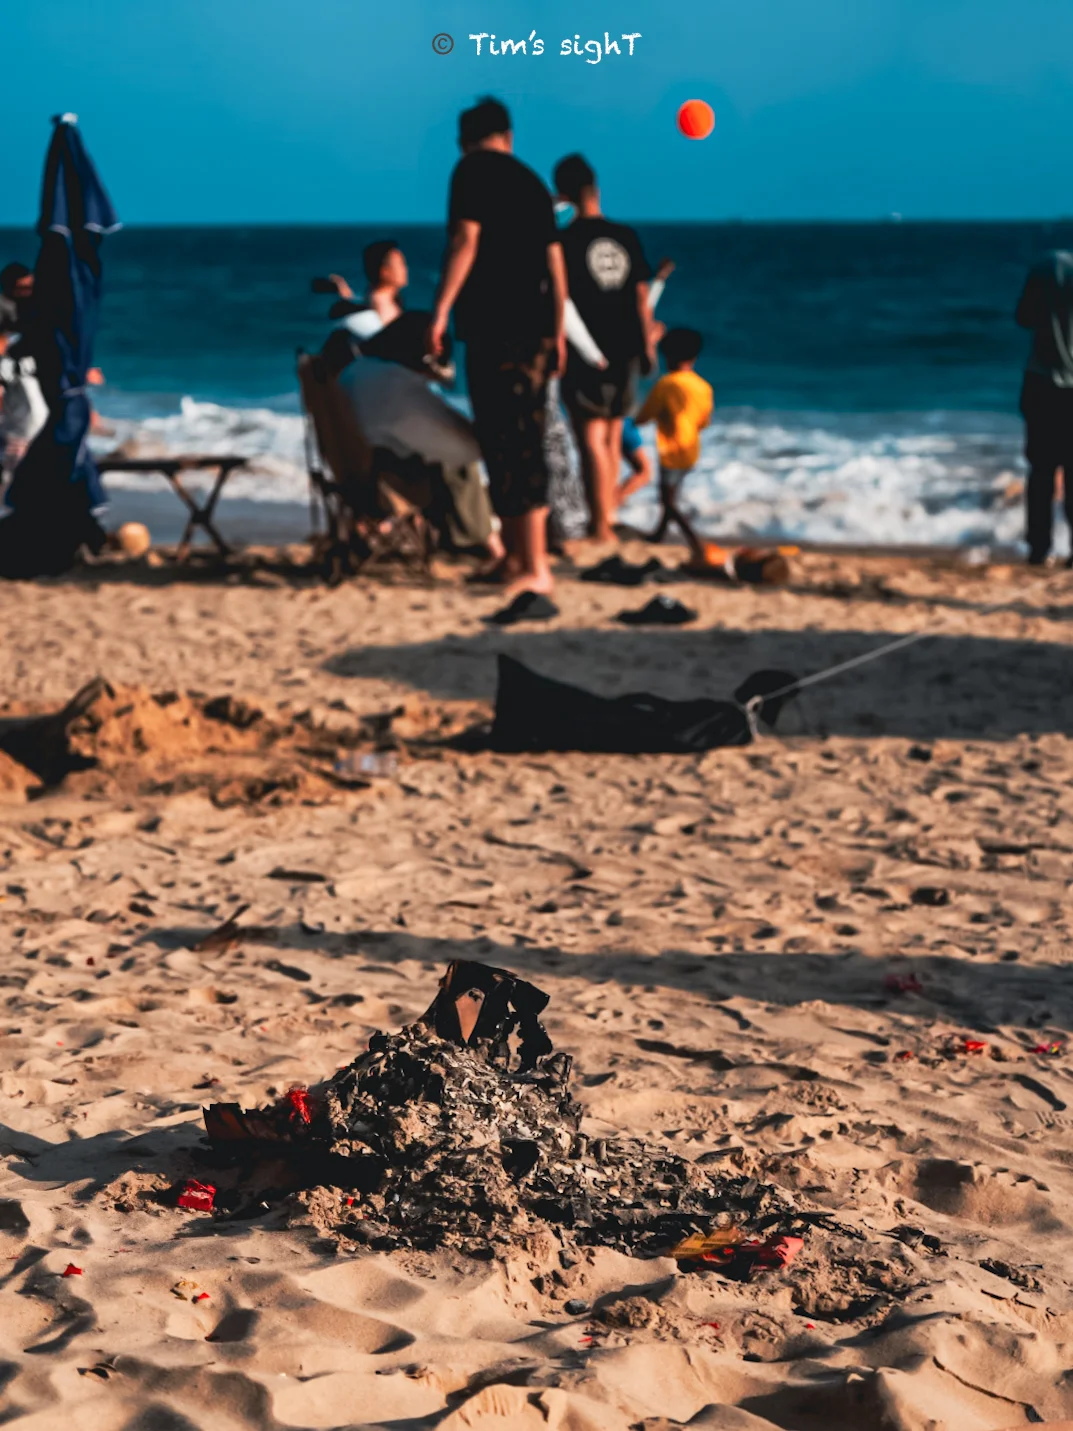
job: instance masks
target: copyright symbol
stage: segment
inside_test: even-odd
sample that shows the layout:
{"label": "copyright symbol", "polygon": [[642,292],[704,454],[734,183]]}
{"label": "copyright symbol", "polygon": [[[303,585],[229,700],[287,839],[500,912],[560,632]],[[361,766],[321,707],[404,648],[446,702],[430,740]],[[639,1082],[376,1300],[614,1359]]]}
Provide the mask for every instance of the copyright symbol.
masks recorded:
{"label": "copyright symbol", "polygon": [[435,35],[432,40],[432,48],[434,52],[440,55],[445,55],[450,53],[454,47],[454,41],[452,36],[444,31]]}

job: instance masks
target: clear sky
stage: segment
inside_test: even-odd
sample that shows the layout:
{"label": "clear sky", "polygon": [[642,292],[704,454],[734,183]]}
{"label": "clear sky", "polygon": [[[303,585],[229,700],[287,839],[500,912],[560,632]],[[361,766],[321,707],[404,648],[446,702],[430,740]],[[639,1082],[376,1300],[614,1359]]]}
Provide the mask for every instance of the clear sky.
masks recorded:
{"label": "clear sky", "polygon": [[[32,221],[51,112],[74,110],[122,219],[128,222],[404,221],[442,218],[457,111],[482,91],[502,95],[514,109],[518,153],[546,176],[562,153],[580,148],[599,171],[609,211],[638,219],[925,217],[1016,217],[1073,214],[1073,0],[424,0],[12,0],[4,9],[4,114],[0,167],[0,225]],[[717,113],[716,133],[705,142],[686,141],[673,128],[676,106],[689,97],[707,98]],[[634,57],[609,55],[596,64],[559,54],[562,38],[602,39],[637,32]],[[476,55],[470,32],[528,40],[534,28],[546,47],[542,55]],[[440,31],[454,35],[453,52],[435,55],[431,37]]]}

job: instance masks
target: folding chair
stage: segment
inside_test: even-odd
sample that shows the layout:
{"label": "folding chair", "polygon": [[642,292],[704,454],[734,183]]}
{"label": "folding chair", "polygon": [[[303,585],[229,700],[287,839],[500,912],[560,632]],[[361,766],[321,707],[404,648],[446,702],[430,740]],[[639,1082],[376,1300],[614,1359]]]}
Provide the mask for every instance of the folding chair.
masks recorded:
{"label": "folding chair", "polygon": [[418,504],[407,500],[395,479],[390,454],[371,447],[350,404],[322,356],[297,351],[298,382],[306,423],[306,452],[314,536],[333,582],[394,557],[428,575],[431,555],[431,532]]}

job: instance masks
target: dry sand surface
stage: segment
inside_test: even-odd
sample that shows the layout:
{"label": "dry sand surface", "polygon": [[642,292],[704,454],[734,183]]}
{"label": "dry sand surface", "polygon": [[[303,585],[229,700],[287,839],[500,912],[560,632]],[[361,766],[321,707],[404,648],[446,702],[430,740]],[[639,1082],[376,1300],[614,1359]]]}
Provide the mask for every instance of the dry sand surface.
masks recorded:
{"label": "dry sand surface", "polygon": [[[1067,960],[1073,914],[1073,578],[889,559],[809,556],[790,590],[672,587],[701,617],[684,630],[625,630],[611,618],[652,594],[562,582],[557,622],[503,633],[481,624],[496,600],[458,587],[355,583],[333,590],[265,567],[215,579],[152,569],[4,587],[0,690],[10,715],[56,709],[98,673],[111,683],[74,729],[86,766],[46,793],[19,762],[1,756],[0,1419],[31,1431],[221,1431],[326,1428],[772,1431],[991,1431],[1073,1417],[1073,1008]],[[171,1190],[195,1169],[205,1102],[260,1104],[349,1063],[375,1029],[397,1030],[427,1006],[447,958],[501,964],[550,992],[550,1037],[575,1059],[574,1082],[593,1136],[631,1133],[720,1171],[768,1182],[844,1229],[838,1240],[818,1230],[790,1267],[745,1282],[600,1248],[541,1268],[523,1248],[488,1262],[451,1251],[360,1250],[273,1211],[239,1220],[177,1209]],[[503,756],[406,743],[467,725],[489,707],[498,651],[601,691],[724,696],[753,668],[818,669],[926,624],[937,638],[811,691],[757,744],[698,757]],[[371,750],[367,717],[402,705],[398,776],[349,790],[330,778],[337,749]],[[194,946],[243,905],[236,936]]]}

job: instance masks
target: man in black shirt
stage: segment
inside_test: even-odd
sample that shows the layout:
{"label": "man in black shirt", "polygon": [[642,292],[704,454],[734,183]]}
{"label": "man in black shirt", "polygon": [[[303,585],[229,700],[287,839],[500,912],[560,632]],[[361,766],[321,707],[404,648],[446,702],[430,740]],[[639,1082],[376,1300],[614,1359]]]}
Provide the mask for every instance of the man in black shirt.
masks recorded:
{"label": "man in black shirt", "polygon": [[580,449],[591,514],[591,534],[598,540],[611,540],[621,462],[622,422],[635,405],[637,381],[642,365],[654,366],[655,335],[649,305],[649,269],[635,230],[603,217],[594,170],[579,153],[561,160],[554,175],[557,194],[575,206],[578,215],[562,236],[570,295],[586,327],[606,360],[606,368],[595,368],[571,346],[563,388]]}
{"label": "man in black shirt", "polygon": [[464,154],[452,175],[449,212],[449,243],[428,335],[429,352],[438,356],[453,308],[457,335],[466,345],[466,371],[477,436],[488,473],[493,506],[502,520],[507,556],[500,573],[515,593],[547,593],[553,584],[546,549],[548,478],[543,443],[548,378],[560,369],[565,355],[564,312],[566,297],[565,268],[550,195],[536,174],[514,157],[510,117],[503,104],[488,98],[460,116],[459,141]]}
{"label": "man in black shirt", "polygon": [[1016,322],[1034,333],[1021,394],[1021,409],[1026,425],[1026,456],[1030,468],[1026,486],[1027,532],[1030,565],[1044,565],[1051,550],[1056,469],[1063,468],[1065,513],[1073,532],[1073,252],[1055,251],[1045,256],[1029,273],[1016,312]]}

